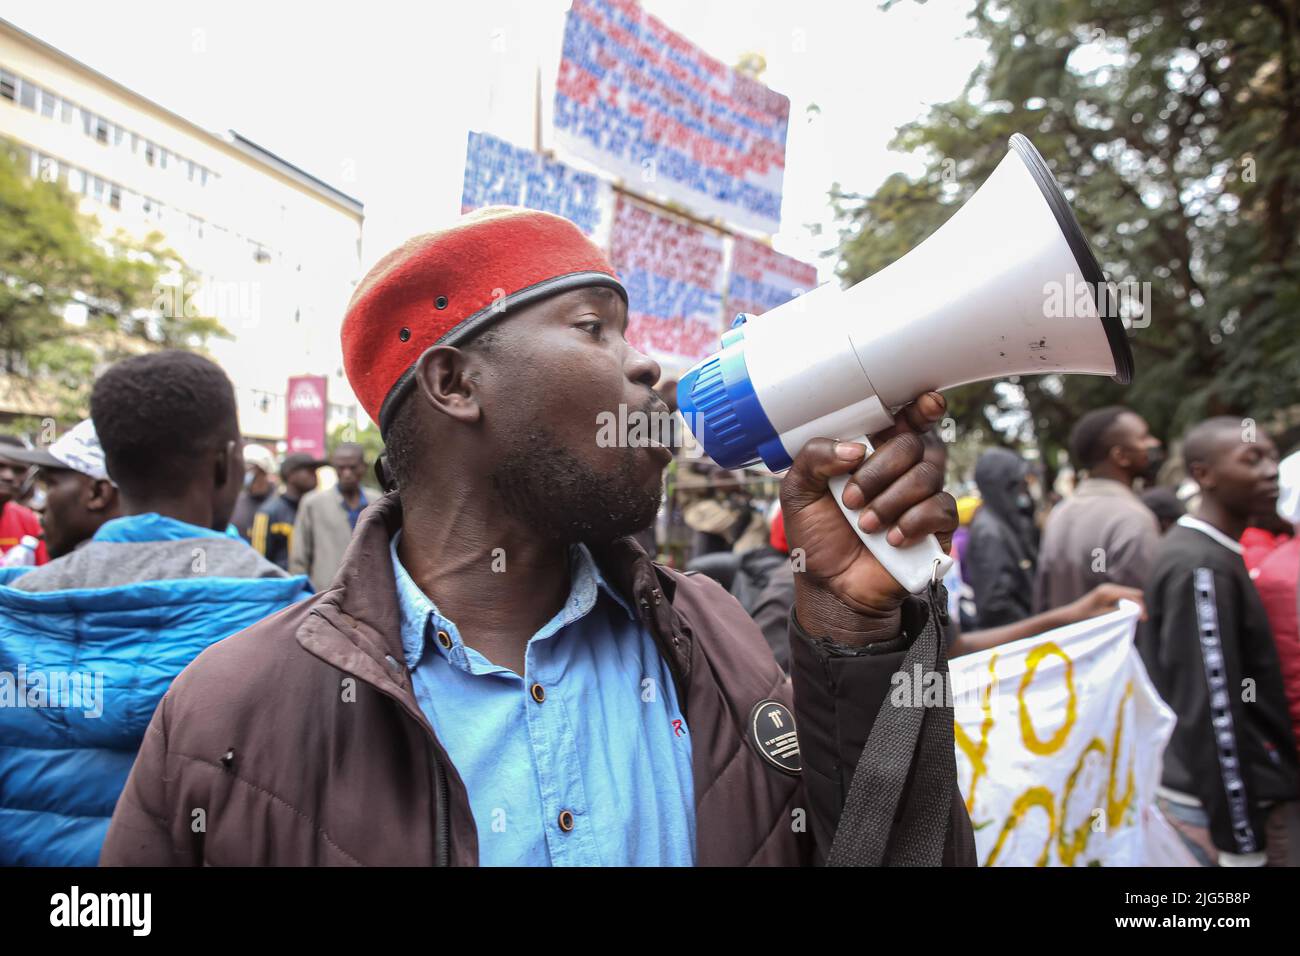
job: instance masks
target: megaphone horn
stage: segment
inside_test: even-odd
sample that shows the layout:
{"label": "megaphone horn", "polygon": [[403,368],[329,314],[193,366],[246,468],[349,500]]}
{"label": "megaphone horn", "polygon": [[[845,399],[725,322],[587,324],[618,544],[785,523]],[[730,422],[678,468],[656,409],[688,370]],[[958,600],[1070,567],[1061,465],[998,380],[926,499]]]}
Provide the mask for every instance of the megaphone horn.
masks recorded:
{"label": "megaphone horn", "polygon": [[[1074,373],[1104,375],[1126,384],[1132,379],[1133,361],[1125,331],[1108,295],[1105,277],[1053,175],[1028,138],[1012,135],[1008,153],[977,192],[934,234],[893,264],[844,291],[829,284],[754,318],[746,316],[722,337],[719,350],[690,369],[679,381],[678,398],[683,416],[711,459],[730,470],[762,462],[773,472],[784,472],[809,438],[832,437],[871,445],[866,436],[890,427],[895,411],[926,391],[1014,375]],[[934,537],[899,549],[886,542],[887,528],[869,534],[857,527],[858,514],[841,503],[847,475],[831,481],[832,493],[863,542],[902,586],[917,594],[952,565]]]}

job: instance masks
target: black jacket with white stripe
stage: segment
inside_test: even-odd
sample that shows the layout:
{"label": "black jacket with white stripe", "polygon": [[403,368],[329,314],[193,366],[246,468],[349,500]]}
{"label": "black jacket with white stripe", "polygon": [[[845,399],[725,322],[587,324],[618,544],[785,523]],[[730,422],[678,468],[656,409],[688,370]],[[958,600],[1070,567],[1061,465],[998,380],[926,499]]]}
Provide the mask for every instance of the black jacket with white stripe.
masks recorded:
{"label": "black jacket with white stripe", "polygon": [[1263,606],[1234,541],[1195,519],[1185,520],[1168,531],[1145,589],[1149,619],[1139,633],[1138,647],[1156,689],[1177,715],[1177,724],[1164,756],[1163,786],[1198,799],[1209,817],[1211,838],[1218,849],[1234,854],[1259,853],[1265,846],[1264,819],[1268,803],[1300,799],[1300,775],[1277,654]]}

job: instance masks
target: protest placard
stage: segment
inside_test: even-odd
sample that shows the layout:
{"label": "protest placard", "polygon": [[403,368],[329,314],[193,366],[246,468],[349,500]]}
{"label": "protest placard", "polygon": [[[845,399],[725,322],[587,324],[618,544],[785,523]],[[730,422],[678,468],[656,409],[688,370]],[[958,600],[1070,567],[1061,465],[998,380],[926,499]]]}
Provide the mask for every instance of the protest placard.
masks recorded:
{"label": "protest placard", "polygon": [[611,239],[611,260],[629,293],[628,341],[647,354],[674,364],[694,362],[715,348],[722,330],[723,268],[723,239],[719,234],[676,217],[661,214],[620,194],[617,200]]}
{"label": "protest placard", "polygon": [[1126,601],[1118,611],[1000,647],[959,658],[950,663],[959,785],[974,827],[978,858],[983,866],[1135,866],[1193,862],[1155,806],[1163,753],[1176,719],[1155,691],[1132,643],[1139,609]]}
{"label": "protest placard", "polygon": [[725,312],[729,317],[739,313],[759,315],[813,289],[817,284],[817,267],[781,253],[762,243],[736,235],[733,239],[731,268],[729,275]]}
{"label": "protest placard", "polygon": [[521,206],[565,216],[601,245],[606,240],[612,215],[613,198],[611,185],[599,177],[482,132],[470,131],[468,140],[461,208],[462,214],[484,206],[499,204]]}
{"label": "protest placard", "polygon": [[554,115],[556,144],[620,177],[632,191],[678,201],[700,215],[771,233],[778,232],[790,99],[741,74],[708,55],[629,0],[575,0],[567,18],[557,82]]}

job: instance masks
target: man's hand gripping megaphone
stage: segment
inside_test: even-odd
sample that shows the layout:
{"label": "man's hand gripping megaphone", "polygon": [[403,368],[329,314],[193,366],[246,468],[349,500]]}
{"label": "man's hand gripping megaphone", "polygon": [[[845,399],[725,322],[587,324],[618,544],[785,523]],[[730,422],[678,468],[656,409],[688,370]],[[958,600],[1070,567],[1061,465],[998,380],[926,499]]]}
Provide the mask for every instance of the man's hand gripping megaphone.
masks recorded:
{"label": "man's hand gripping megaphone", "polygon": [[781,482],[781,504],[795,572],[795,613],[802,628],[811,636],[832,638],[841,643],[862,644],[898,636],[901,606],[909,592],[882,566],[848,522],[832,495],[830,479],[848,474],[842,500],[849,509],[861,509],[859,524],[867,533],[889,528],[887,539],[894,546],[913,544],[933,533],[947,553],[959,520],[954,498],[943,490],[944,475],[923,459],[922,435],[944,416],[947,404],[939,392],[927,392],[897,413],[894,426],[870,437],[875,450],[869,457],[863,445],[820,437],[806,442]]}

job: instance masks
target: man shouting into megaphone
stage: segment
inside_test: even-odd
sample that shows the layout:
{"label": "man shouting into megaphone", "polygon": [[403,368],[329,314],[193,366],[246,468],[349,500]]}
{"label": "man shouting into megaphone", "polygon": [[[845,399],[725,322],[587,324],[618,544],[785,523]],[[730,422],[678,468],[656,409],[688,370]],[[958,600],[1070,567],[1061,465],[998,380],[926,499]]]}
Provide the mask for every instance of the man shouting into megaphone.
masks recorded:
{"label": "man shouting into megaphone", "polygon": [[919,659],[942,672],[938,606],[909,596],[865,549],[827,490],[830,477],[852,474],[845,503],[865,510],[866,529],[891,528],[894,543],[936,533],[946,547],[958,519],[937,471],[923,463],[920,434],[945,413],[942,397],[930,392],[909,408],[865,462],[863,446],[822,438],[808,442],[781,484],[786,531],[799,566],[791,625],[792,680],[787,682],[756,625],[716,582],[656,565],[629,536],[653,522],[669,451],[642,443],[596,441],[596,421],[619,406],[657,413],[659,367],[626,342],[627,295],[603,253],[568,221],[545,213],[497,207],[469,215],[447,230],[415,238],[381,260],[359,285],[343,324],[343,349],[349,382],[385,436],[389,493],[363,513],[338,575],[325,591],[208,649],[181,674],[158,708],[110,828],[101,860],[104,864],[631,865],[974,864],[973,835],[956,787],[950,710],[942,706],[903,710],[887,703],[893,673]]}

